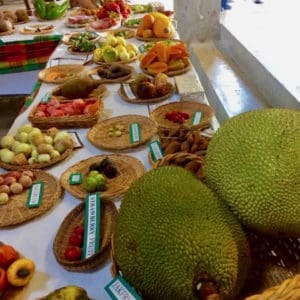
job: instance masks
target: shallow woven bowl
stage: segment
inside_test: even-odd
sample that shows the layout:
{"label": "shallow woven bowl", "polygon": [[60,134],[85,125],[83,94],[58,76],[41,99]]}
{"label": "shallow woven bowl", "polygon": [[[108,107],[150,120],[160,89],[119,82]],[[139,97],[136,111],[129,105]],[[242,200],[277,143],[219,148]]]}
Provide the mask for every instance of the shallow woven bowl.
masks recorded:
{"label": "shallow woven bowl", "polygon": [[[47,129],[52,127],[61,128],[88,128],[92,126],[97,123],[100,114],[104,106],[102,99],[95,99],[98,103],[98,108],[96,112],[92,114],[86,114],[69,116],[59,117],[35,117],[35,113],[37,109],[37,105],[32,109],[28,117],[28,118],[32,125],[41,129]],[[60,101],[65,103],[73,101],[71,100]]]}
{"label": "shallow woven bowl", "polygon": [[5,163],[1,161],[0,162],[0,167],[7,170],[19,170],[20,168],[25,169],[42,169],[47,168],[60,162],[65,159],[69,156],[71,155],[73,149],[71,148],[69,148],[58,157],[50,160],[49,162],[43,163],[37,163],[25,165],[16,165]]}
{"label": "shallow woven bowl", "polygon": [[[40,71],[38,75],[39,79],[45,82],[50,83],[58,83],[56,84],[62,83],[74,77],[84,70],[84,66],[83,65],[69,64],[62,64],[64,65],[59,65],[47,68],[44,69]],[[58,72],[64,74],[65,74],[65,76],[57,79],[52,80],[47,78],[50,74],[54,72]]]}
{"label": "shallow woven bowl", "polygon": [[85,203],[81,203],[68,214],[60,226],[53,243],[53,251],[56,259],[59,264],[68,271],[79,272],[86,272],[94,270],[102,266],[101,265],[109,256],[111,237],[114,231],[116,217],[117,215],[117,210],[115,206],[112,202],[101,202],[101,223],[100,228],[101,232],[100,241],[100,251],[88,258],[77,261],[69,261],[64,258],[64,251],[69,245],[68,241],[74,228],[80,224],[84,224],[85,210]]}
{"label": "shallow woven bowl", "polygon": [[[185,165],[189,162],[196,162],[199,167],[199,169],[195,170],[198,172],[193,172],[199,179],[203,179],[204,177],[203,167],[204,163],[204,157],[192,153],[178,152],[177,153],[164,155],[164,157],[154,162],[152,166],[155,169],[164,166],[174,165],[179,166],[185,168]],[[151,164],[151,159],[153,161],[151,158],[150,162]]]}
{"label": "shallow woven bowl", "polygon": [[73,166],[67,169],[61,176],[60,180],[62,187],[75,197],[79,199],[84,200],[88,193],[84,189],[82,184],[76,185],[69,185],[69,178],[72,173],[82,173],[84,178],[87,174],[89,170],[89,166],[94,163],[98,163],[107,157],[113,162],[117,169],[117,176],[111,179],[107,179],[107,190],[102,192],[101,193],[101,200],[112,200],[117,198],[127,191],[131,184],[144,174],[146,171],[144,166],[141,161],[134,157],[128,155],[120,154],[110,154],[108,155],[100,155],[83,160],[79,162]]}
{"label": "shallow woven bowl", "polygon": [[[178,102],[174,102],[162,105],[153,110],[150,114],[150,118],[155,121],[160,128],[170,129],[174,129],[178,127],[183,125],[189,127],[193,129],[201,129],[206,128],[210,126],[211,120],[214,114],[214,110],[208,105],[202,103],[190,101],[180,101]],[[165,118],[165,114],[172,111],[179,111],[189,113],[190,117],[189,119],[185,120],[183,124],[174,123]],[[202,120],[199,124],[191,126],[191,117],[194,112],[203,112],[204,114]]]}
{"label": "shallow woven bowl", "polygon": [[[111,150],[123,150],[133,148],[141,145],[145,143],[150,140],[157,131],[156,123],[149,118],[145,116],[137,115],[125,115],[116,117],[104,120],[98,123],[88,130],[87,135],[88,140],[94,145],[102,149]],[[133,123],[140,123],[141,139],[139,142],[131,143],[130,138],[129,125]],[[121,125],[121,124],[125,126],[125,130],[121,136],[117,137],[109,137],[108,132],[109,128],[113,127],[116,125]]]}
{"label": "shallow woven bowl", "polygon": [[14,225],[18,225],[35,218],[40,216],[45,213],[53,207],[60,198],[62,193],[62,190],[60,185],[56,178],[48,173],[40,170],[32,170],[35,176],[34,182],[40,181],[44,182],[44,188],[42,202],[40,206],[35,208],[27,208],[26,206],[28,194],[28,189],[24,190],[21,194],[10,196],[9,200],[6,204],[0,205],[0,227],[5,227]]}

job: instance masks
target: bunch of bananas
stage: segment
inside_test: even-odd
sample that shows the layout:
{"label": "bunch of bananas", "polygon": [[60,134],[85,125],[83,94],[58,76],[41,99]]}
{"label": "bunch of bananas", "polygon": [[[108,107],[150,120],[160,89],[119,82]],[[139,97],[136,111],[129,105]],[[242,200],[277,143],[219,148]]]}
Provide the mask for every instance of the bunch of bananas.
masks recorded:
{"label": "bunch of bananas", "polygon": [[60,18],[66,11],[70,6],[70,4],[69,0],[65,0],[63,3],[59,4],[54,0],[49,1],[43,0],[34,0],[34,3],[35,13],[38,18],[45,20],[54,20]]}

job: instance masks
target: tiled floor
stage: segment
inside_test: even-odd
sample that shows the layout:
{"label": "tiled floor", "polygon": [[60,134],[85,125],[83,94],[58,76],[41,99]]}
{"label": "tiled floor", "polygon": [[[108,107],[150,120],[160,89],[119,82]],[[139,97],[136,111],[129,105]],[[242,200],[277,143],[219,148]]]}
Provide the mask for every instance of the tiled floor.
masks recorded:
{"label": "tiled floor", "polygon": [[222,21],[225,25],[261,62],[300,102],[300,79],[299,75],[300,63],[300,44],[298,41],[300,22],[299,14],[300,8],[300,0],[264,0],[264,4],[254,4],[254,0],[232,0],[231,5],[232,9],[222,12]]}

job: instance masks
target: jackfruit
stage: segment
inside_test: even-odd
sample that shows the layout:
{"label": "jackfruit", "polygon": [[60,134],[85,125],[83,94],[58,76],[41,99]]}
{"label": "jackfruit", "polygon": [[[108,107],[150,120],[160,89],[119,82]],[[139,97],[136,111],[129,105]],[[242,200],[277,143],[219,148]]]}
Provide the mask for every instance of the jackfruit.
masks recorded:
{"label": "jackfruit", "polygon": [[276,236],[300,237],[300,111],[280,108],[270,108],[243,113],[226,121],[214,135],[207,149],[206,160],[204,167],[207,185],[216,192],[219,197],[227,203],[235,215],[247,226],[258,232]]}
{"label": "jackfruit", "polygon": [[213,286],[224,299],[235,299],[239,290],[243,285],[249,265],[247,240],[237,220],[223,202],[219,201],[210,190],[191,173],[179,167],[173,166],[165,166],[148,172],[133,184],[124,196],[121,204],[114,235],[114,247],[116,263],[125,279],[142,295],[143,299],[199,299],[199,294],[205,293],[206,285]]}

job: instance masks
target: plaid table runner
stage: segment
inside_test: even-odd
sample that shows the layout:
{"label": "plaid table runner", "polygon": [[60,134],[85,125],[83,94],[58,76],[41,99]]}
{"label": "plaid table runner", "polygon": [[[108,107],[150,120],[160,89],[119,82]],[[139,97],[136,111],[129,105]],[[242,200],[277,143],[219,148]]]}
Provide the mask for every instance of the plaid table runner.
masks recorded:
{"label": "plaid table runner", "polygon": [[28,40],[3,43],[0,39],[0,74],[20,72],[40,69],[44,68],[50,56],[60,41],[63,35],[49,35],[47,36],[38,36],[31,40]]}

